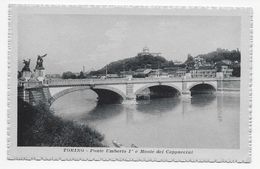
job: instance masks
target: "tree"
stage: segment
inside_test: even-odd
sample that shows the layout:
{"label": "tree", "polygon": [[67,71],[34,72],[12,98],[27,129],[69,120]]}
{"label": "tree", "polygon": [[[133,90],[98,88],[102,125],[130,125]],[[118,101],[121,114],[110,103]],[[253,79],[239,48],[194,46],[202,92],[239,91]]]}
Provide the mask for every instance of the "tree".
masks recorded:
{"label": "tree", "polygon": [[78,78],[80,79],[84,79],[85,77],[84,73],[82,72],[84,71],[80,71],[80,74]]}
{"label": "tree", "polygon": [[240,64],[235,64],[231,67],[233,68],[232,76],[239,77],[240,77],[240,75],[241,69]]}
{"label": "tree", "polygon": [[17,76],[18,74],[18,78],[19,80],[22,76],[22,72],[20,71],[19,70]]}
{"label": "tree", "polygon": [[66,72],[65,71],[62,75],[62,78],[65,79],[75,79],[76,77],[77,76],[73,73],[69,71]]}
{"label": "tree", "polygon": [[195,62],[194,58],[189,54],[188,54],[186,62],[185,60],[185,65],[186,65],[188,70],[190,70],[194,68]]}

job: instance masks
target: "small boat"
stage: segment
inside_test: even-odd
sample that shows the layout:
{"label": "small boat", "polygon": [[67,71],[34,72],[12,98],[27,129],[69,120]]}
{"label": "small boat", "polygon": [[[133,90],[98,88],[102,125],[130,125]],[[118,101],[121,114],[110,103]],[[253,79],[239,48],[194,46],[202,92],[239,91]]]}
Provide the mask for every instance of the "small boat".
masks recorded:
{"label": "small boat", "polygon": [[112,142],[114,146],[119,148],[123,146],[123,145],[119,143],[114,140]]}

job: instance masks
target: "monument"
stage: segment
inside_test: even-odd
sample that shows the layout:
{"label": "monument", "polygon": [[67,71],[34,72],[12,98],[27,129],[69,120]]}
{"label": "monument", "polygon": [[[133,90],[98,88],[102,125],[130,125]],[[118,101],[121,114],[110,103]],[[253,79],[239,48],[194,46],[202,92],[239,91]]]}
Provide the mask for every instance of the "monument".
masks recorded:
{"label": "monument", "polygon": [[23,60],[24,66],[22,69],[22,79],[26,79],[24,80],[27,81],[31,78],[32,73],[30,69],[30,59],[28,60]]}
{"label": "monument", "polygon": [[42,56],[38,55],[36,63],[36,66],[34,70],[35,74],[35,78],[39,81],[43,81],[45,78],[45,68],[43,66],[43,58],[47,56],[47,54],[43,55]]}

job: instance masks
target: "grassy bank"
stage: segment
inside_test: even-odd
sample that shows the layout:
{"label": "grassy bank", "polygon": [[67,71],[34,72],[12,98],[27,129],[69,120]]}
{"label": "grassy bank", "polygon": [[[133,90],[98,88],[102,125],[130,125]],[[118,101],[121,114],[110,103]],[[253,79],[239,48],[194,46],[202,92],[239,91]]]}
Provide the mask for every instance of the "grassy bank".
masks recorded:
{"label": "grassy bank", "polygon": [[98,147],[103,146],[102,142],[104,138],[101,134],[86,125],[80,125],[75,123],[71,121],[65,121],[58,117],[54,116],[53,112],[49,108],[43,104],[34,107],[25,102],[21,100],[18,100],[18,146],[61,146],[84,147]]}

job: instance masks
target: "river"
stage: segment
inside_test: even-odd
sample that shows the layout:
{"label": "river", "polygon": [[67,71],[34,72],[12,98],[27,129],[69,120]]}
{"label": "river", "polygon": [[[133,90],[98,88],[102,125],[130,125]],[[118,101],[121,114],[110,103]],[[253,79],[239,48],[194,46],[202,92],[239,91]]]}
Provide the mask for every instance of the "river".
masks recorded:
{"label": "river", "polygon": [[113,146],[112,139],[126,146],[133,144],[139,147],[149,147],[182,148],[227,148],[234,149],[239,148],[239,136],[240,101],[239,92],[210,95],[201,95],[193,96],[190,101],[184,100],[180,98],[172,98],[158,99],[147,101],[140,101],[135,104],[122,104],[96,105],[96,99],[97,95],[91,90],[84,90],[70,93],[60,98],[54,102],[51,108],[54,110],[55,114],[65,120],[72,120],[78,123],[86,123],[98,131],[105,136],[104,143],[109,146]]}

